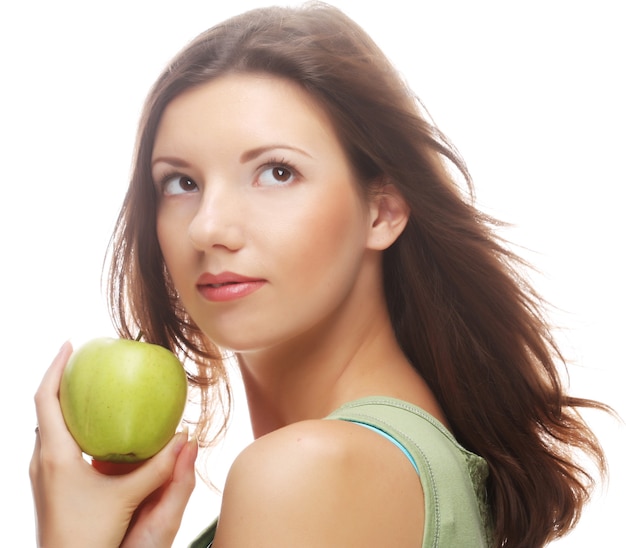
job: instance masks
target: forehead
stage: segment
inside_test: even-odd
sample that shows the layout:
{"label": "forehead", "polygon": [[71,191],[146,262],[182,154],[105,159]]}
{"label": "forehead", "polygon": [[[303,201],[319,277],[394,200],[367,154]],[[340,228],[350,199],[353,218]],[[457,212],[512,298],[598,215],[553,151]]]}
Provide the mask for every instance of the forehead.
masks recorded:
{"label": "forehead", "polygon": [[298,84],[286,78],[260,73],[233,73],[221,76],[211,81],[189,89],[172,100],[165,109],[158,126],[153,153],[157,154],[160,148],[173,146],[211,135],[217,142],[229,135],[238,134],[247,138],[279,139],[302,139],[309,140],[322,139],[335,146],[340,146],[330,117],[315,98]]}

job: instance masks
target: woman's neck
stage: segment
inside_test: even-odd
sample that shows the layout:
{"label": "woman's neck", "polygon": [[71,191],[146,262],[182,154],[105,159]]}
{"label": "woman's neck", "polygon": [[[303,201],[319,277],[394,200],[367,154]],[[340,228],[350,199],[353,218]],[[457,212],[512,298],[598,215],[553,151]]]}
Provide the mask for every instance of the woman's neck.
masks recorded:
{"label": "woman's neck", "polygon": [[432,407],[432,395],[400,349],[386,314],[377,318],[364,320],[344,333],[340,330],[324,330],[325,336],[313,332],[280,347],[239,356],[253,432],[255,438],[288,424],[303,420],[322,418],[347,401],[370,395],[387,395],[402,398]]}

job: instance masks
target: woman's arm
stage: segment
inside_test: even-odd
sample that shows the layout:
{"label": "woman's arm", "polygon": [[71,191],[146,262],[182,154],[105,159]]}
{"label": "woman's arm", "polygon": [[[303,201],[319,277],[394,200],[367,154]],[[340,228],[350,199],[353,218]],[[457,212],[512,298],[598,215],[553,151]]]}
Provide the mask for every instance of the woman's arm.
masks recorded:
{"label": "woman's arm", "polygon": [[380,435],[358,425],[339,421],[306,421],[283,428],[257,440],[242,452],[233,464],[225,485],[223,503],[213,548],[310,548],[322,546],[392,546],[399,548],[420,546],[423,534],[424,512],[421,483],[411,463],[398,448]]}

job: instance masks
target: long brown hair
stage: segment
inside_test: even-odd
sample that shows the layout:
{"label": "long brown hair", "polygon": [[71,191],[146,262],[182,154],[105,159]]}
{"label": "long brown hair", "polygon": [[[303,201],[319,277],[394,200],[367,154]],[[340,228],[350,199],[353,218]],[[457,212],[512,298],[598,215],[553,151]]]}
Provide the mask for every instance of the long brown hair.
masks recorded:
{"label": "long brown hair", "polygon": [[[229,20],[203,33],[181,52],[159,78],[147,99],[139,130],[133,175],[111,246],[110,306],[121,336],[134,336],[139,329],[147,340],[164,345],[188,359],[190,381],[203,395],[200,429],[205,438],[215,410],[209,402],[221,401],[228,407],[228,387],[222,354],[205,338],[180,305],[164,265],[156,235],[156,198],[150,174],[151,151],[162,112],[173,98],[186,90],[229,72],[263,72],[290,78],[309,92],[330,115],[338,135],[365,187],[384,177],[398,188],[411,208],[410,221],[400,238],[384,255],[384,283],[389,310],[397,338],[410,361],[434,391],[459,442],[489,462],[488,493],[498,546],[539,546],[568,532],[576,523],[593,487],[593,476],[577,463],[577,452],[591,458],[603,474],[607,463],[597,440],[577,411],[581,406],[609,410],[601,403],[566,395],[558,372],[563,360],[544,315],[544,303],[521,275],[524,265],[496,235],[498,222],[474,208],[472,182],[461,157],[423,112],[419,102],[369,36],[339,10],[322,4],[311,4],[299,9],[275,8],[255,10]],[[462,191],[451,167],[466,185]]]}

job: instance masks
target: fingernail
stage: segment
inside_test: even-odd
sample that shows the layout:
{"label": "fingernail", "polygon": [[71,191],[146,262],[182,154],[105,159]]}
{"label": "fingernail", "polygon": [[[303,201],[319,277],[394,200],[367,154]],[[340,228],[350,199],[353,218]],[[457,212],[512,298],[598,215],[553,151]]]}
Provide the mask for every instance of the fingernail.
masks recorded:
{"label": "fingernail", "polygon": [[57,356],[57,357],[62,355],[64,352],[68,351],[68,347],[71,348],[71,345],[70,340],[66,340],[62,345],[59,350]]}
{"label": "fingernail", "polygon": [[197,457],[199,449],[199,444],[198,439],[195,435],[190,438],[188,442],[188,443],[192,452],[193,457],[194,461]]}
{"label": "fingernail", "polygon": [[188,442],[188,431],[186,428],[182,431],[177,433],[175,436],[174,450],[175,454],[178,454]]}

